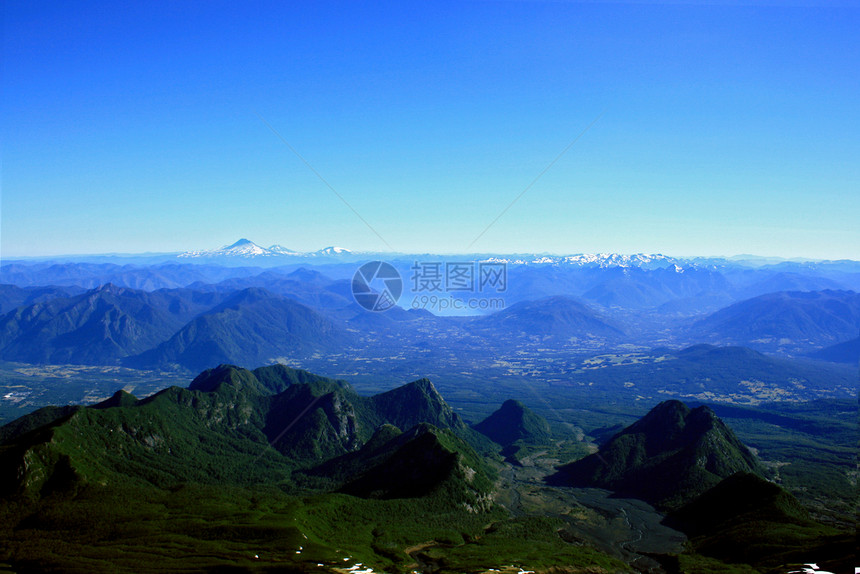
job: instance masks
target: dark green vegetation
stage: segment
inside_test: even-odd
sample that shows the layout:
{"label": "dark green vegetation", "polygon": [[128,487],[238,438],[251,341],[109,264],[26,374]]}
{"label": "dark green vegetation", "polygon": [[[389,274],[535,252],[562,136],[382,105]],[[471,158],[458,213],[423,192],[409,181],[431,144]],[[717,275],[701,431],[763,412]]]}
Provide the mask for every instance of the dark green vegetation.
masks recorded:
{"label": "dark green vegetation", "polygon": [[[742,570],[751,566],[757,571],[780,572],[789,564],[816,562],[836,572],[849,571],[855,558],[855,548],[850,519],[838,529],[812,519],[808,508],[784,488],[764,478],[763,474],[771,475],[729,429],[708,407],[702,406],[692,410],[677,401],[667,401],[654,408],[644,417],[616,434],[595,453],[565,466],[548,479],[550,483],[609,488],[619,496],[632,496],[653,502],[672,511],[664,523],[690,536],[688,552],[680,556],[658,556],[658,561],[672,569],[693,572],[731,571],[736,567]],[[811,427],[824,421],[799,420],[783,415],[758,413],[746,408],[749,419],[760,417],[799,427]],[[745,409],[726,407],[728,411]]]}
{"label": "dark green vegetation", "polygon": [[484,420],[474,426],[475,429],[503,447],[502,453],[515,461],[520,451],[530,446],[543,446],[551,443],[551,432],[548,422],[519,401],[509,399],[502,404],[500,408]]}
{"label": "dark green vegetation", "polygon": [[602,446],[598,452],[563,467],[552,479],[552,483],[605,488],[622,495],[639,498],[664,508],[675,508],[691,500],[736,472],[762,472],[755,458],[726,425],[707,406],[691,410],[680,401],[666,401],[656,406],[646,416],[617,434]]}
{"label": "dark green vegetation", "polygon": [[[640,564],[678,565],[689,572],[767,571],[772,566],[829,553],[837,558],[846,556],[846,534],[812,520],[806,507],[780,487],[753,476],[732,475],[738,469],[766,472],[732,433],[706,406],[692,410],[675,400],[663,403],[606,442],[599,452],[561,469],[565,481],[578,474],[582,486],[605,486],[676,509],[668,523],[691,537],[688,552],[644,556],[640,547],[674,548],[658,536],[654,511],[591,492],[541,485],[542,464],[587,448],[563,433],[554,439],[545,420],[517,400],[508,402],[477,426],[487,437],[468,427],[425,378],[369,398],[357,395],[348,383],[277,365],[251,371],[225,365],[202,373],[186,389],[172,387],[141,401],[122,391],[94,406],[43,408],[0,429],[0,476],[3,555],[19,571],[118,571],[217,570],[226,566],[253,570],[328,571],[361,563],[377,571],[480,572],[513,564],[528,569],[591,568],[590,572],[629,571],[629,567],[590,545]],[[767,420],[810,432],[825,424],[825,420],[764,413],[748,408],[728,407],[734,419]],[[502,452],[517,447],[518,466],[504,465],[492,452]]]}
{"label": "dark green vegetation", "polygon": [[19,436],[26,434],[39,428],[50,424],[58,420],[65,419],[84,407],[74,405],[61,407],[49,406],[40,408],[33,412],[14,420],[0,428],[0,444],[6,443]]}
{"label": "dark green vegetation", "polygon": [[712,404],[714,411],[731,426],[744,443],[754,449],[774,480],[798,498],[817,520],[844,528],[854,528],[857,494],[857,446],[860,442],[860,430],[857,423],[858,409],[856,400],[821,400],[807,403],[793,404],[775,403],[756,408]]}
{"label": "dark green vegetation", "polygon": [[785,564],[817,563],[822,569],[837,572],[850,572],[854,566],[855,540],[850,533],[824,526],[810,519],[808,512],[797,499],[780,487],[753,474],[738,473],[731,476],[672,514],[665,520],[668,524],[685,532],[691,537],[691,545],[698,553],[730,563],[753,564],[778,571]]}
{"label": "dark green vegetation", "polygon": [[[731,429],[740,440],[755,453],[767,476],[799,499],[816,520],[843,529],[854,529],[857,494],[857,446],[860,442],[857,400],[822,400],[799,403],[769,403],[754,407],[714,403],[708,405]],[[616,403],[592,404],[586,409],[561,409],[554,411],[539,410],[554,423],[550,415],[562,414],[582,431],[604,443],[637,419],[631,413],[646,414],[634,405],[626,406]]]}
{"label": "dark green vegetation", "polygon": [[400,571],[430,563],[444,571],[480,570],[514,563],[539,567],[572,564],[616,571],[623,565],[593,549],[567,544],[556,535],[554,522],[528,516],[513,521],[491,500],[499,462],[480,456],[470,443],[482,450],[492,444],[464,424],[426,379],[371,397],[359,397],[347,383],[280,366],[248,370],[223,365],[200,374],[187,389],[172,387],[141,401],[122,391],[93,407],[41,409],[3,428],[0,464],[3,559],[19,570],[156,571],[225,567],[282,568],[309,571],[364,563]]}
{"label": "dark green vegetation", "polygon": [[59,405],[95,404],[111,396],[118,390],[125,390],[139,397],[145,397],[172,385],[186,385],[188,379],[171,372],[143,371],[114,366],[52,365],[41,366],[18,363],[0,363],[0,426],[44,406]]}

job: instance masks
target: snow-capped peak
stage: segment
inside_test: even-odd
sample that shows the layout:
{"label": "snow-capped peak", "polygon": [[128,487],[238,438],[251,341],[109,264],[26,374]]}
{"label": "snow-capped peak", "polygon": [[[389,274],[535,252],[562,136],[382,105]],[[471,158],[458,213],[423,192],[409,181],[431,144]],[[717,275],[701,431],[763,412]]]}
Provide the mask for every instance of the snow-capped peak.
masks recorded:
{"label": "snow-capped peak", "polygon": [[275,253],[256,244],[248,239],[242,238],[232,244],[226,245],[218,249],[210,250],[191,251],[180,254],[179,257],[186,258],[219,257],[239,257],[250,258],[259,256],[274,255]]}
{"label": "snow-capped peak", "polygon": [[277,244],[264,248],[247,239],[243,238],[233,243],[214,250],[189,251],[181,254],[177,257],[186,258],[236,257],[246,258],[265,257],[307,257],[328,256],[349,255],[353,253],[350,249],[333,246],[309,253],[295,251]]}
{"label": "snow-capped peak", "polygon": [[224,252],[224,254],[242,256],[247,257],[267,254],[268,250],[247,239],[243,238],[231,245],[222,247],[219,251]]}
{"label": "snow-capped peak", "polygon": [[637,267],[660,266],[667,266],[674,261],[662,254],[629,254],[607,253],[600,253],[598,254],[583,254],[568,256],[564,258],[564,262],[569,264],[586,265],[595,265],[601,267]]}
{"label": "snow-capped peak", "polygon": [[268,248],[268,251],[278,254],[283,255],[297,255],[295,256],[301,255],[301,253],[290,249],[285,247],[278,244],[274,244]]}
{"label": "snow-capped peak", "polygon": [[256,246],[255,243],[245,238],[241,238],[233,244],[222,247],[221,249],[228,249],[241,248],[247,246]]}
{"label": "snow-capped peak", "polygon": [[535,256],[526,264],[539,265],[568,265],[584,267],[598,267],[602,268],[613,267],[636,267],[653,269],[671,266],[676,260],[661,254],[633,254],[600,253],[596,254],[579,254],[563,256],[544,255]]}
{"label": "snow-capped peak", "polygon": [[330,246],[323,249],[317,251],[314,253],[321,255],[331,255],[350,254],[353,252],[348,249],[341,247],[334,246]]}
{"label": "snow-capped peak", "polygon": [[482,260],[486,262],[501,263],[506,263],[510,265],[537,265],[593,267],[606,268],[610,267],[655,269],[675,266],[676,272],[682,272],[683,268],[678,266],[680,262],[673,258],[660,254],[641,254],[597,253],[599,254],[549,255],[542,254],[529,256],[492,256]]}

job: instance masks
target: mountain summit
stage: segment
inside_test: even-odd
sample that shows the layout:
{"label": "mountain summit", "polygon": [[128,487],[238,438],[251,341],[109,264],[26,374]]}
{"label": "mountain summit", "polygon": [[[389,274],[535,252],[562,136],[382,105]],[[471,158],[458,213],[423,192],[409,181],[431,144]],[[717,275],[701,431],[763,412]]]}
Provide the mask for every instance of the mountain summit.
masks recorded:
{"label": "mountain summit", "polygon": [[210,250],[201,250],[184,252],[177,256],[180,258],[216,258],[229,257],[252,258],[262,256],[275,255],[276,253],[270,251],[245,238],[242,238],[232,244],[226,245],[218,249]]}
{"label": "mountain summit", "polygon": [[595,453],[583,459],[564,466],[551,478],[552,482],[582,486],[607,488],[623,495],[642,499],[665,508],[675,508],[691,500],[736,472],[762,473],[754,456],[710,408],[702,406],[692,410],[680,401],[671,400],[660,403],[641,419],[617,434]]}
{"label": "mountain summit", "polygon": [[545,444],[550,438],[550,429],[546,420],[533,412],[520,402],[512,399],[504,402],[500,408],[473,428],[504,447],[508,447],[519,441],[531,444]]}
{"label": "mountain summit", "polygon": [[313,255],[326,256],[335,255],[350,254],[354,253],[350,250],[342,247],[330,246],[319,250],[313,253]]}

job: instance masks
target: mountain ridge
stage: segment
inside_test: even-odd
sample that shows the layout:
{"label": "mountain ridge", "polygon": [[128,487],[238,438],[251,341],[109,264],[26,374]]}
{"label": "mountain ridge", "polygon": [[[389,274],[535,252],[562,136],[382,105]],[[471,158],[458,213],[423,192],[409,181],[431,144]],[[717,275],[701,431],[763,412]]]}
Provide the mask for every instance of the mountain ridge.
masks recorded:
{"label": "mountain ridge", "polygon": [[175,365],[197,373],[213,363],[250,363],[256,365],[269,364],[282,357],[300,356],[341,347],[350,340],[349,335],[338,325],[316,311],[289,298],[276,295],[257,287],[250,287],[233,293],[213,308],[198,315],[170,337],[149,350],[126,360],[127,365],[146,368]]}
{"label": "mountain ridge", "polygon": [[181,290],[148,292],[119,287],[108,283],[78,295],[57,298],[13,310],[0,319],[0,354],[4,359],[33,363],[115,364],[122,359],[145,351],[174,334],[189,318],[206,306],[194,302],[189,293]]}
{"label": "mountain ridge", "polygon": [[[359,396],[347,383],[279,365],[249,370],[225,364],[198,375],[188,388],[171,387],[140,401],[122,391],[93,407],[43,409],[0,428],[0,454],[5,470],[0,478],[5,494],[39,493],[58,471],[67,487],[74,489],[84,484],[115,480],[118,476],[163,487],[189,480],[202,483],[248,484],[258,480],[282,482],[295,470],[314,467],[330,459],[356,451],[371,440],[379,427],[399,422],[410,429],[430,424],[437,439],[464,445],[468,429],[426,378],[382,394],[383,400]],[[253,460],[261,460],[254,470],[243,468]],[[34,475],[24,470],[40,468]],[[438,433],[451,433],[447,440]]]}
{"label": "mountain ridge", "polygon": [[817,348],[831,345],[854,337],[860,329],[860,293],[849,290],[825,290],[821,291],[791,291],[771,293],[738,302],[722,309],[695,323],[691,329],[701,340],[726,344],[740,344],[766,350],[778,350],[784,348],[805,353]]}

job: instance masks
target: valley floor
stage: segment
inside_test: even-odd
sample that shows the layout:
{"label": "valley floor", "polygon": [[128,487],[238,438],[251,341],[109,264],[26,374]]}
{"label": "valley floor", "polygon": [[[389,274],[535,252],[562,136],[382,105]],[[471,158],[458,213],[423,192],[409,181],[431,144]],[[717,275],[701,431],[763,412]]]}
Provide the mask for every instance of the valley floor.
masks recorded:
{"label": "valley floor", "polygon": [[561,519],[565,524],[559,531],[560,537],[568,543],[592,546],[635,567],[640,572],[657,574],[665,572],[659,563],[648,555],[676,554],[684,551],[686,536],[682,533],[662,525],[663,515],[641,500],[613,497],[611,492],[602,489],[559,487],[545,484],[544,479],[555,471],[555,467],[562,462],[545,449],[523,457],[516,462],[507,461],[500,473],[497,500],[507,508],[513,516],[547,516]]}

